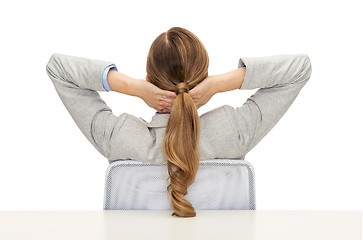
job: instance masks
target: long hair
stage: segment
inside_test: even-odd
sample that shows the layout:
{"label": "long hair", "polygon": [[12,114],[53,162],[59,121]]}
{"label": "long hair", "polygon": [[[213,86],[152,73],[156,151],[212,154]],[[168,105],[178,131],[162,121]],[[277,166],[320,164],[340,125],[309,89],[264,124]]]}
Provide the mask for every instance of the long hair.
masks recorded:
{"label": "long hair", "polygon": [[208,54],[204,46],[197,36],[186,29],[179,27],[172,27],[168,31],[161,34],[154,40],[150,48],[147,58],[147,64],[146,69],[148,78],[151,83],[164,90],[175,91],[177,95],[171,110],[162,144],[163,153],[168,161],[168,171],[170,183],[167,187],[168,194],[171,199],[171,204],[173,211],[172,216],[187,217],[195,217],[196,213],[191,203],[183,197],[188,193],[187,188],[194,182],[196,174],[199,168],[199,155],[200,119],[194,102],[188,92],[194,87],[203,81],[208,75],[209,59]]}

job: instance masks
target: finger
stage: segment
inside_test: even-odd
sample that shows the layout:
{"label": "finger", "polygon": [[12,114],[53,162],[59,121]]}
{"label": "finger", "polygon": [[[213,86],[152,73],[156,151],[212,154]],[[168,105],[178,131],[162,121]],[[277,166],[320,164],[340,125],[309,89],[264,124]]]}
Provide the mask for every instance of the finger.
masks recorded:
{"label": "finger", "polygon": [[174,101],[174,99],[164,99],[159,102],[167,103],[165,104],[169,105],[173,105]]}
{"label": "finger", "polygon": [[158,101],[166,103],[168,105],[173,105],[173,104],[175,100],[175,98],[165,98],[161,99]]}
{"label": "finger", "polygon": [[175,99],[173,98],[161,98],[163,99],[159,99],[159,103],[163,102],[169,104],[173,105],[171,104],[173,104]]}
{"label": "finger", "polygon": [[166,113],[170,113],[171,111],[171,109],[164,109],[165,114]]}
{"label": "finger", "polygon": [[161,94],[164,95],[162,97],[163,99],[174,98],[176,97],[176,93],[172,91],[165,91]]}
{"label": "finger", "polygon": [[171,105],[173,104],[165,101],[160,100],[162,101],[159,101],[159,105],[164,108],[165,107],[173,106]]}

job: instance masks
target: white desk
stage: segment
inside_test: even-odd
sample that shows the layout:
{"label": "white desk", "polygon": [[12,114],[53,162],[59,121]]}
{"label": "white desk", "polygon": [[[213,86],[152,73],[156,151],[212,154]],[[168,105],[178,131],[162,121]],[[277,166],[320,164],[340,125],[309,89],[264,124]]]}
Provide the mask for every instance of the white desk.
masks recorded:
{"label": "white desk", "polygon": [[336,240],[362,240],[362,211],[226,211],[197,211],[197,216],[193,218],[180,218],[171,216],[171,211],[101,211],[0,211],[0,240],[22,239],[51,240],[63,239],[71,240],[75,239],[79,240],[84,239],[90,240],[95,239],[99,240],[106,239],[141,239],[145,240],[152,239],[165,239],[172,240],[181,239],[185,240],[196,239],[217,239],[221,240],[234,239],[262,239],[295,240],[299,239],[310,240]]}

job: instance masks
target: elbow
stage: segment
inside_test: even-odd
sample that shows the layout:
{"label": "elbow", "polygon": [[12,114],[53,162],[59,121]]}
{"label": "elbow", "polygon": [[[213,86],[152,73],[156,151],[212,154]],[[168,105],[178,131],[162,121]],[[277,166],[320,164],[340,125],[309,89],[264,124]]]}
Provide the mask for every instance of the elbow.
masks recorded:
{"label": "elbow", "polygon": [[299,57],[299,63],[301,66],[301,67],[296,77],[295,83],[307,82],[310,78],[311,77],[312,69],[311,62],[309,56],[306,54],[300,54]]}
{"label": "elbow", "polygon": [[302,74],[304,79],[309,80],[312,72],[312,68],[310,59],[308,55],[307,54],[303,54],[303,59]]}
{"label": "elbow", "polygon": [[46,65],[46,71],[48,75],[54,78],[59,77],[60,70],[61,64],[58,62],[60,61],[59,54],[55,53],[53,53],[48,61],[48,63]]}

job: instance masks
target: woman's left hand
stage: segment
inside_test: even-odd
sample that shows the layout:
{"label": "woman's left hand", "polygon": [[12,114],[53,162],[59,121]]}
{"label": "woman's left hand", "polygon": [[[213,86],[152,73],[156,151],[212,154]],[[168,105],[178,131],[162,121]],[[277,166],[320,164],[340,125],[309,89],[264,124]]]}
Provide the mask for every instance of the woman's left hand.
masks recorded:
{"label": "woman's left hand", "polygon": [[151,83],[146,80],[141,79],[140,83],[141,87],[140,88],[141,90],[137,96],[144,100],[145,103],[150,107],[161,113],[170,113],[172,107],[175,99],[176,97],[176,93],[172,91],[163,90]]}

